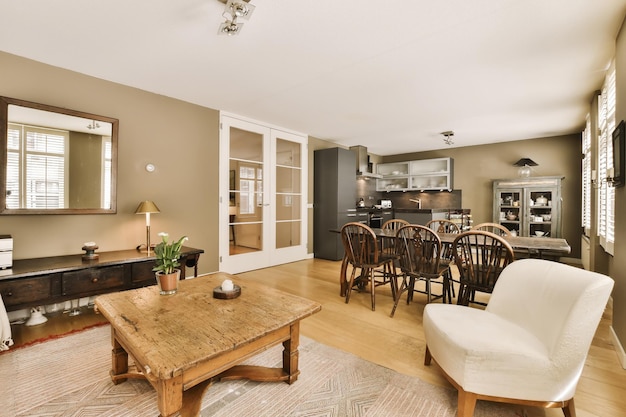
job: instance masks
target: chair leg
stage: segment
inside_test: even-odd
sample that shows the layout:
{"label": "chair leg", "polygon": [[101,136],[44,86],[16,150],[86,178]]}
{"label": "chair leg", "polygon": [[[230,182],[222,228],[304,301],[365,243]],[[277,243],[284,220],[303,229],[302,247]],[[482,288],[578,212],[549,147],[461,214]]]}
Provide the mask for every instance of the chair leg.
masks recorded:
{"label": "chair leg", "polygon": [[407,305],[409,305],[413,298],[415,284],[416,280],[414,276],[411,275],[409,278],[407,294],[407,302],[406,300]]}
{"label": "chair leg", "polygon": [[562,409],[563,412],[565,417],[576,417],[575,409],[574,404],[574,398],[571,398]]}
{"label": "chair leg", "polygon": [[351,290],[352,292],[352,286],[354,285],[354,281],[356,273],[356,267],[353,267],[349,282],[348,281],[345,293],[345,303],[348,304],[350,300]]}
{"label": "chair leg", "polygon": [[340,275],[340,296],[345,297],[346,295],[347,275],[348,259],[346,255],[344,255],[341,266]]}
{"label": "chair leg", "polygon": [[375,286],[376,288],[375,280],[375,276],[374,269],[372,268],[368,271],[370,278],[371,295],[372,311],[375,311]]}
{"label": "chair leg", "polygon": [[477,399],[477,394],[467,392],[460,388],[458,390],[458,404],[457,417],[474,417],[474,411]]}
{"label": "chair leg", "polygon": [[452,297],[454,294],[454,290],[453,283],[449,269],[443,273],[443,293],[442,302],[452,304]]}
{"label": "chair leg", "polygon": [[427,366],[428,366],[431,364],[432,356],[429,350],[428,346],[426,346],[424,361],[424,365]]}

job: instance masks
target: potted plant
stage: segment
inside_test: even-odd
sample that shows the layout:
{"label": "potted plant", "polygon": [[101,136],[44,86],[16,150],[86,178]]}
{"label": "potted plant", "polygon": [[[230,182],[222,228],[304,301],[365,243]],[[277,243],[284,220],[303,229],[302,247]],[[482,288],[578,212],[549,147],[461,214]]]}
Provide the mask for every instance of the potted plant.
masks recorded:
{"label": "potted plant", "polygon": [[161,295],[176,294],[180,277],[179,261],[182,245],[184,241],[188,240],[187,236],[183,236],[177,241],[169,243],[169,233],[161,232],[157,235],[161,236],[161,242],[157,244],[154,250],[156,258],[156,263],[153,269],[156,273],[156,277],[159,287]]}

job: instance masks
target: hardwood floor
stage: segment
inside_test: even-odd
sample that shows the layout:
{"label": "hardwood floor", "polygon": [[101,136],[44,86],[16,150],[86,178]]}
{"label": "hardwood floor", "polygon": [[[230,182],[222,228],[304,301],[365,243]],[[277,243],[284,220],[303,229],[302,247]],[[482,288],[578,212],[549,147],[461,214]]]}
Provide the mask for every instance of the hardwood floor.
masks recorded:
{"label": "hardwood floor", "polygon": [[[426,296],[416,293],[412,304],[406,305],[405,297],[398,306],[394,318],[389,317],[393,303],[389,287],[378,287],[376,294],[376,311],[372,311],[369,292],[353,293],[349,305],[339,295],[338,281],[340,262],[312,259],[270,268],[238,274],[239,279],[257,281],[282,290],[318,301],[322,304],[322,311],[302,321],[301,326],[302,334],[325,344],[339,348],[381,365],[441,386],[450,386],[436,365],[425,367],[423,363],[425,345],[422,324],[422,316]],[[621,417],[626,415],[626,372],[621,366],[611,343],[609,329],[611,314],[607,311],[601,322],[595,337],[575,395],[577,417]],[[559,409],[529,409],[529,416],[564,416]]]}
{"label": "hardwood floor", "polygon": [[[235,280],[259,282],[284,291],[318,301],[322,304],[322,311],[301,322],[301,334],[325,344],[350,352],[365,359],[406,374],[418,377],[425,381],[442,386],[450,387],[435,364],[425,368],[423,361],[425,344],[422,326],[422,315],[426,296],[415,293],[414,301],[408,306],[403,298],[397,309],[394,318],[389,317],[393,303],[389,287],[378,287],[376,294],[376,311],[372,311],[369,292],[353,293],[349,305],[339,295],[338,281],[340,262],[311,259],[265,269],[238,274]],[[621,417],[625,415],[626,405],[626,372],[620,365],[610,340],[609,328],[611,317],[610,310],[606,311],[594,340],[575,396],[577,417]],[[51,332],[62,330],[67,331],[69,326],[82,326],[79,322],[65,315],[58,320],[66,324],[26,328],[16,335],[16,343],[33,331],[42,332],[47,328]],[[554,417],[563,415],[560,410],[531,409],[527,417],[544,416]],[[77,320],[91,319],[85,315]]]}

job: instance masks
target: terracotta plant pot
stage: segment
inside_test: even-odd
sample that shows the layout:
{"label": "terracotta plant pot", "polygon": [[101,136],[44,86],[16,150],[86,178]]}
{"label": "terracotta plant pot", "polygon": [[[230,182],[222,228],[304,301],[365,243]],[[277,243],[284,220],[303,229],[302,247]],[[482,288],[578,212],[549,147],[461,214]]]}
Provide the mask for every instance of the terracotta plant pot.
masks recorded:
{"label": "terracotta plant pot", "polygon": [[161,295],[169,295],[177,293],[178,284],[180,277],[180,273],[181,271],[177,269],[173,272],[169,274],[164,274],[161,272],[156,272],[156,277],[160,292]]}

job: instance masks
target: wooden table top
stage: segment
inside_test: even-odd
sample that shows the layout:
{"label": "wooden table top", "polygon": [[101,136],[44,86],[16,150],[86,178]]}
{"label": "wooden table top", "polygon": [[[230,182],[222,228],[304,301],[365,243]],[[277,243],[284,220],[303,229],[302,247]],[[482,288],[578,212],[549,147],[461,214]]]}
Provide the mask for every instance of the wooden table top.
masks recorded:
{"label": "wooden table top", "polygon": [[[562,254],[570,254],[571,248],[565,239],[561,238],[541,237],[531,237],[509,236],[507,237],[502,237],[514,248],[512,249],[535,251],[547,251]],[[395,238],[396,231],[392,230],[372,229],[378,237]],[[452,243],[459,234],[437,233],[443,243]]]}
{"label": "wooden table top", "polygon": [[[180,281],[177,294],[161,297],[157,286],[153,286],[99,296],[95,302],[97,308],[109,321],[121,339],[142,364],[149,366],[152,374],[160,378],[171,377],[200,362],[236,349],[264,336],[271,332],[294,323],[319,311],[322,307],[319,303],[283,292],[273,288],[249,282],[226,273],[217,273]],[[241,295],[234,299],[213,299],[213,289],[220,286],[224,279],[229,279],[241,288]]]}

